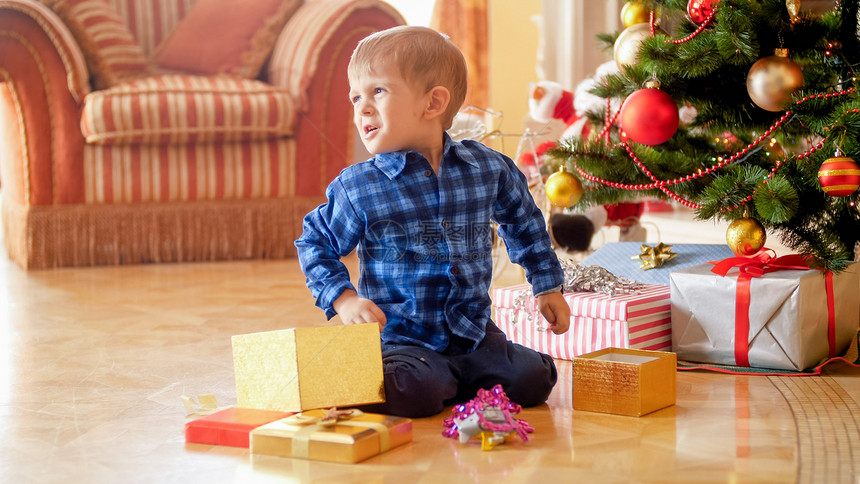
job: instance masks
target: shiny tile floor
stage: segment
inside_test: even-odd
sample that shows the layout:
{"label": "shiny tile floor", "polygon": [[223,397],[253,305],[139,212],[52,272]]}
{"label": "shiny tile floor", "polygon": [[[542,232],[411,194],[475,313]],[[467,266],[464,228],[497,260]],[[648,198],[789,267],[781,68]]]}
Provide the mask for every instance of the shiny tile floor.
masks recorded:
{"label": "shiny tile floor", "polygon": [[327,323],[313,304],[295,260],[129,266],[23,272],[0,255],[0,479],[4,483],[73,483],[370,482],[374,483],[513,482],[648,482],[725,483],[860,482],[860,372],[844,365],[831,368],[824,377],[787,378],[694,372],[679,372],[677,405],[640,418],[572,411],[570,362],[558,361],[562,378],[547,404],[526,410],[520,415],[537,429],[528,443],[516,441],[489,451],[481,451],[477,441],[465,446],[441,436],[443,415],[414,421],[414,442],[355,466],[250,456],[248,450],[184,443],[183,428],[187,415],[179,396],[214,393],[222,406],[235,403],[230,337],[234,334]]}

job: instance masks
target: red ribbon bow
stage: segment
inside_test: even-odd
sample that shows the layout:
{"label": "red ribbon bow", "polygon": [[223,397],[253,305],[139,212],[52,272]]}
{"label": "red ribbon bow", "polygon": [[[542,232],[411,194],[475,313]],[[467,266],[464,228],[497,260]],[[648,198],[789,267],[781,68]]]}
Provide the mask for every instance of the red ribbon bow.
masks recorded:
{"label": "red ribbon bow", "polygon": [[[713,261],[714,266],[712,272],[725,277],[734,267],[740,270],[736,290],[734,348],[736,365],[749,367],[749,341],[750,323],[749,316],[751,280],[768,273],[784,270],[810,270],[811,259],[807,256],[793,254],[780,257],[773,257],[769,251],[762,251],[755,255],[748,257],[734,257],[719,261]],[[835,307],[833,288],[833,273],[829,270],[825,270],[825,286],[827,295],[828,317],[828,332],[829,354],[831,358],[836,356]]]}

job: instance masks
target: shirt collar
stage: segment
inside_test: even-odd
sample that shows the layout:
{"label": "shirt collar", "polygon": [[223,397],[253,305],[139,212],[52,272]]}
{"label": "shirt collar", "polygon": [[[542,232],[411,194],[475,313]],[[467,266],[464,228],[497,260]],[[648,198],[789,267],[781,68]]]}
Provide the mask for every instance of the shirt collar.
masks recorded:
{"label": "shirt collar", "polygon": [[[417,151],[398,151],[396,152],[382,153],[375,156],[374,163],[389,179],[393,179],[401,173],[404,169],[409,155],[416,156],[421,156]],[[475,167],[479,166],[478,162],[468,149],[458,142],[453,141],[446,131],[444,135],[443,156],[443,160],[459,160]]]}

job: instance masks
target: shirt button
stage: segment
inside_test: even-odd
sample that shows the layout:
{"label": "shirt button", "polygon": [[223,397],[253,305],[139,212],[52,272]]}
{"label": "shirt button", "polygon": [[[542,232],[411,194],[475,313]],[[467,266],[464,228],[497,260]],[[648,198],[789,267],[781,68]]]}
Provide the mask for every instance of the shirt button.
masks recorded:
{"label": "shirt button", "polygon": [[425,177],[430,177],[432,174],[432,170],[426,170],[424,173]]}
{"label": "shirt button", "polygon": [[456,275],[457,273],[458,275],[459,271],[458,267],[453,267],[452,266],[451,273]]}

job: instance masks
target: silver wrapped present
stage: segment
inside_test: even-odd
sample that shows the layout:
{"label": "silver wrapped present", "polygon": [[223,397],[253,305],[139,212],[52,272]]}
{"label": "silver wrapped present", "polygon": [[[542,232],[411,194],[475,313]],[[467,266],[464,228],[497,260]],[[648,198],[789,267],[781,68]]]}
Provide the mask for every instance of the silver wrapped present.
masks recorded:
{"label": "silver wrapped present", "polygon": [[[739,271],[733,270],[722,276],[713,272],[714,264],[706,263],[674,271],[670,278],[672,334],[672,350],[684,361],[798,371],[814,367],[828,358],[843,353],[857,334],[860,317],[860,271],[855,263],[846,270],[832,276],[832,307],[829,307],[825,273],[818,270],[795,270],[757,271],[756,277],[749,278],[749,302],[747,307],[738,289]],[[742,307],[748,310],[748,333],[743,340],[744,319]]]}

